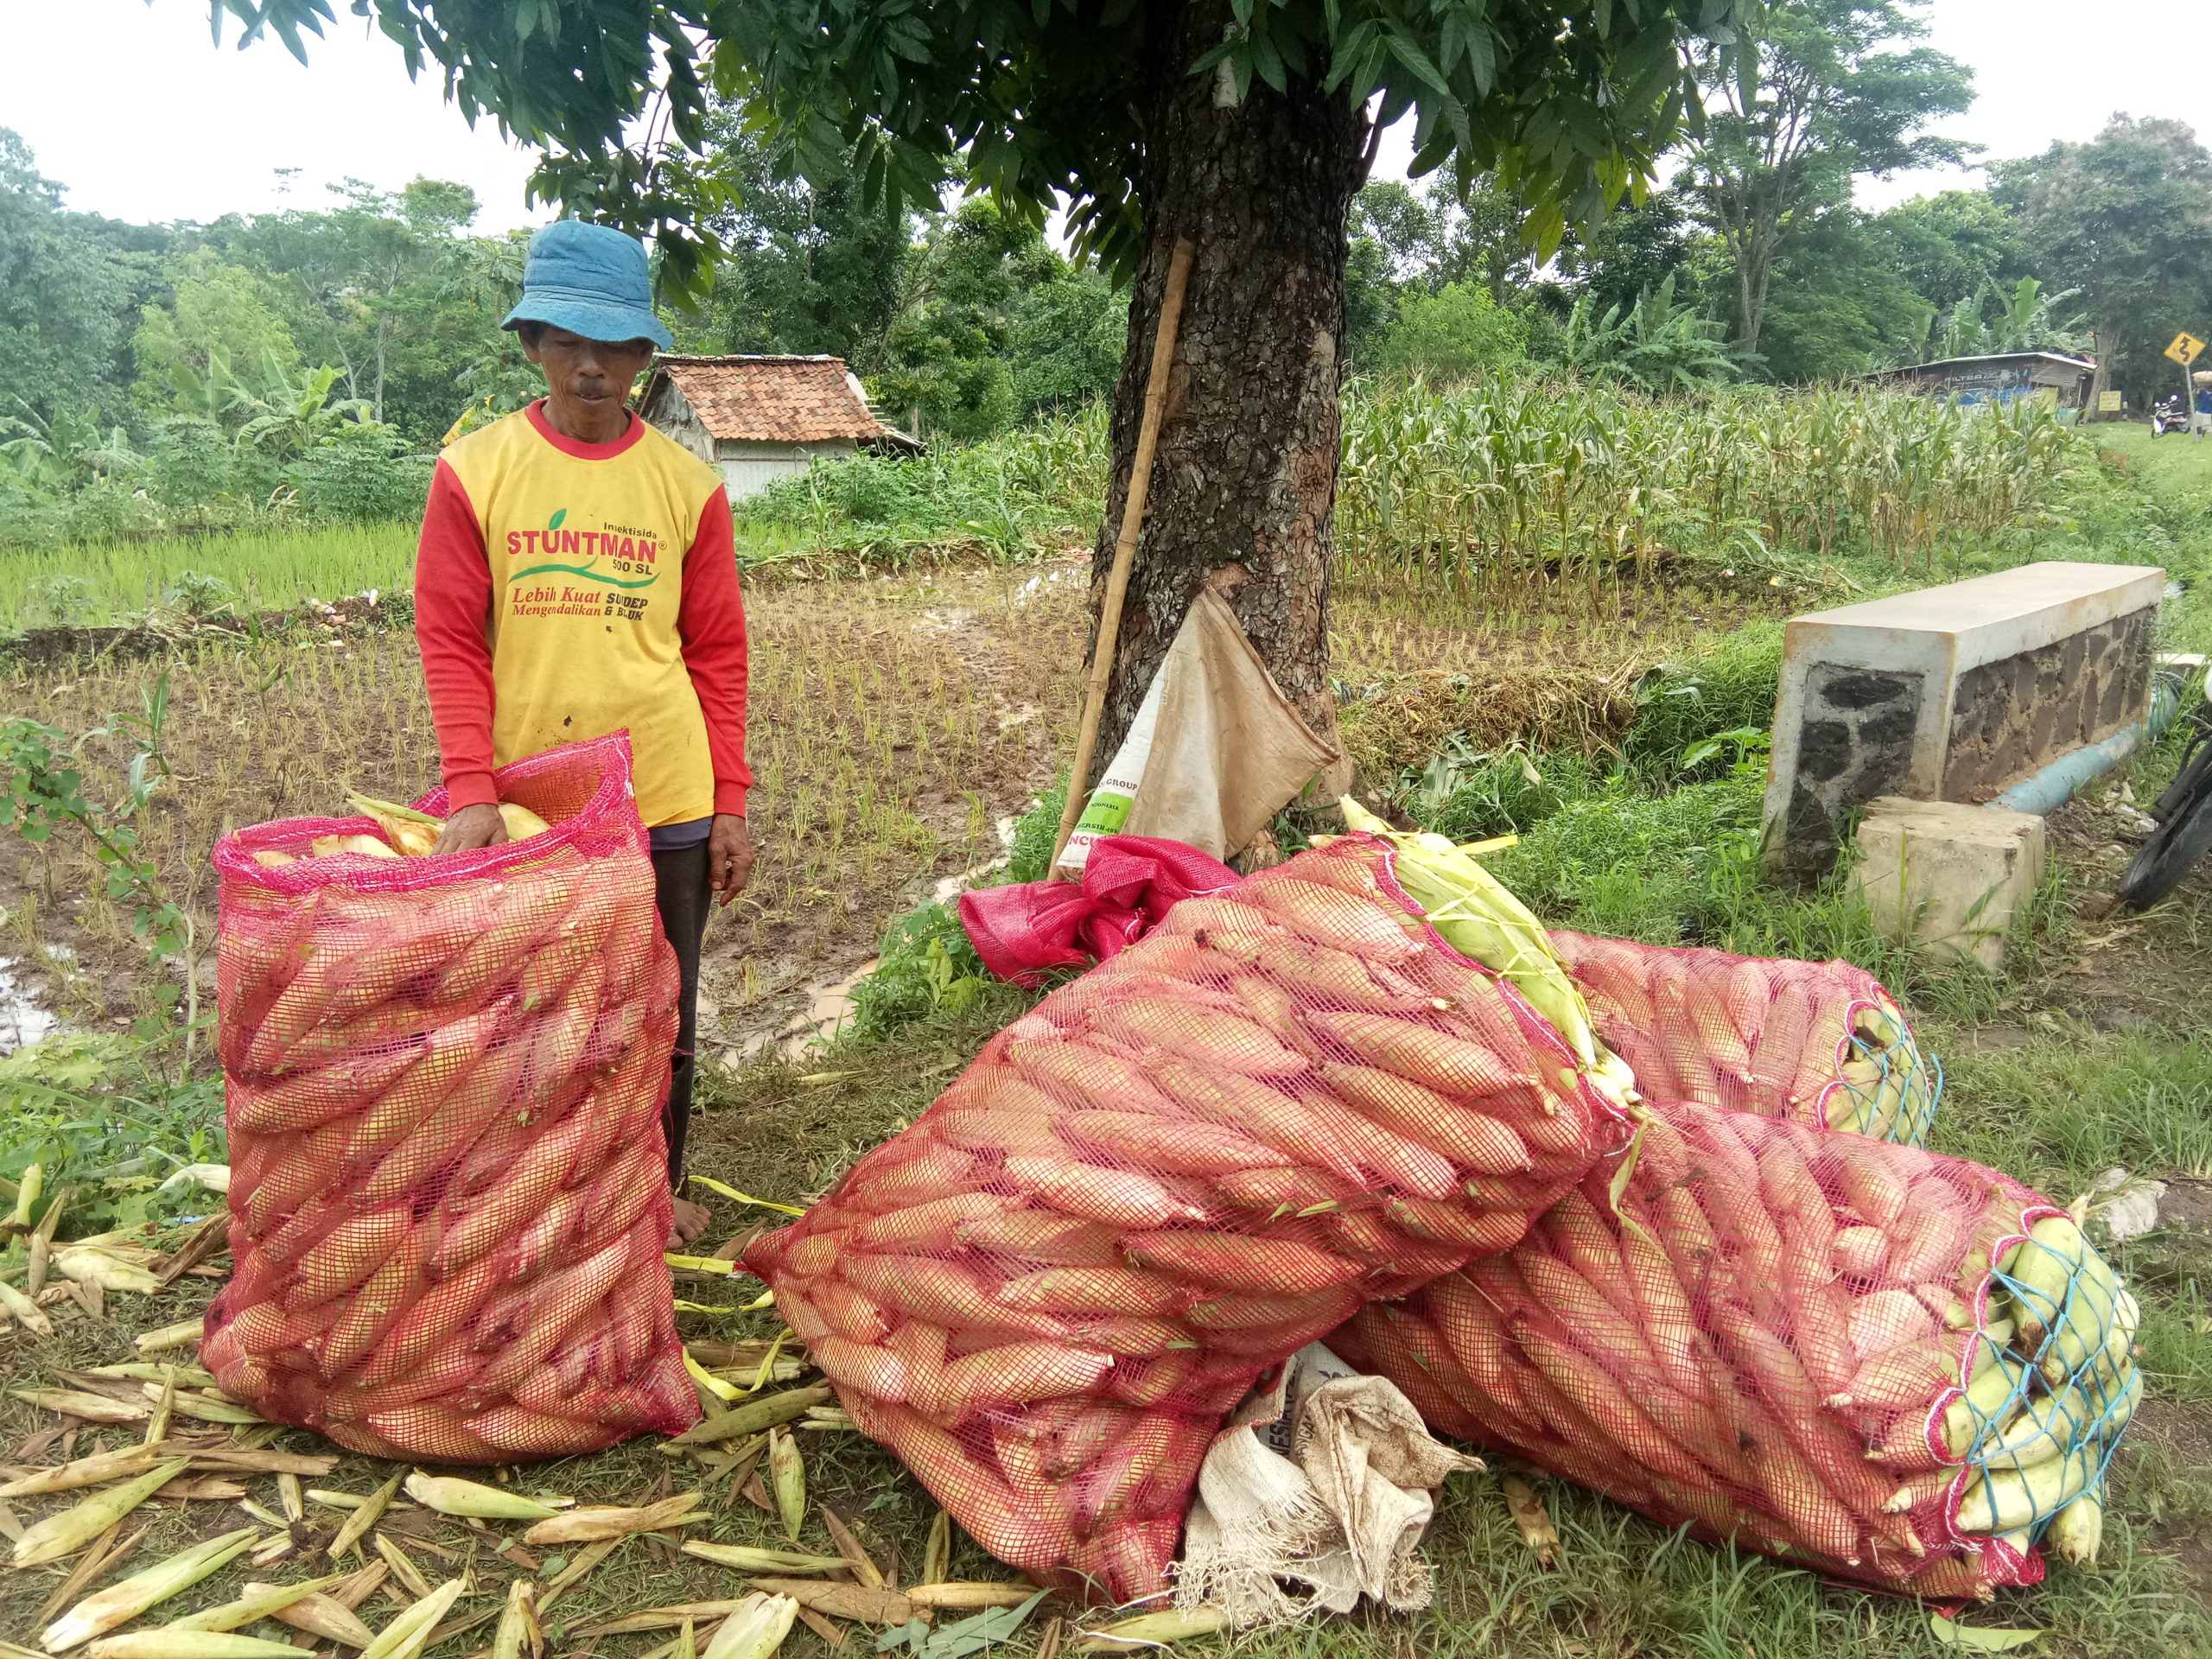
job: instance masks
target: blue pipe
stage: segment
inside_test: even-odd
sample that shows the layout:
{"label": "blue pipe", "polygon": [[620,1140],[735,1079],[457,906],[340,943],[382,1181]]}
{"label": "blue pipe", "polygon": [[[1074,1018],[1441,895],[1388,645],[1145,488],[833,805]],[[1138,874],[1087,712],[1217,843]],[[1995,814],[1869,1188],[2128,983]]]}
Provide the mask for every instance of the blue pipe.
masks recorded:
{"label": "blue pipe", "polygon": [[2041,816],[2049,814],[2096,778],[2113,768],[2134,752],[2145,738],[2145,725],[2139,723],[2125,728],[2105,740],[2064,754],[1985,804],[1993,808]]}
{"label": "blue pipe", "polygon": [[2064,754],[1985,804],[1993,808],[2046,816],[2091,781],[2120,764],[2147,740],[2156,741],[2172,724],[2181,710],[2181,685],[2170,671],[2163,668],[2153,677],[2146,721],[2125,728],[2105,740]]}

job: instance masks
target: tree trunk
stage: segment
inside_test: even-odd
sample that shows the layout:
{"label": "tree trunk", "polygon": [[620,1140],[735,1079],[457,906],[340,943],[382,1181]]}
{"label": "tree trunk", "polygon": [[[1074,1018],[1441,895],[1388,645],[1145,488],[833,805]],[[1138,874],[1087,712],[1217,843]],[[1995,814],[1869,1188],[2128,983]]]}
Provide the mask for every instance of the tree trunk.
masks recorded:
{"label": "tree trunk", "polygon": [[[2120,340],[2118,327],[2107,325],[2094,327],[2093,338],[2095,363],[2085,417],[2092,421],[2101,418],[2101,404],[2103,394],[2110,385],[2112,364],[2119,351]],[[2158,399],[2153,396],[2146,401],[2154,405]]]}
{"label": "tree trunk", "polygon": [[1112,406],[1113,477],[1094,558],[1094,610],[1102,594],[1127,493],[1167,266],[1178,236],[1192,238],[1197,254],[1183,308],[1144,524],[1126,602],[1090,784],[1116,751],[1192,599],[1217,576],[1253,645],[1300,714],[1324,741],[1337,742],[1336,709],[1327,677],[1327,624],[1340,432],[1339,401],[1349,208],[1363,175],[1364,115],[1313,77],[1277,93],[1255,79],[1240,104],[1224,76],[1190,74],[1189,64],[1223,38],[1229,6],[1152,1],[1139,86],[1145,143],[1141,170],[1145,247],[1130,305],[1128,339]]}
{"label": "tree trunk", "polygon": [[386,371],[387,318],[380,315],[378,320],[376,334],[373,405],[372,416],[380,424],[383,419]]}

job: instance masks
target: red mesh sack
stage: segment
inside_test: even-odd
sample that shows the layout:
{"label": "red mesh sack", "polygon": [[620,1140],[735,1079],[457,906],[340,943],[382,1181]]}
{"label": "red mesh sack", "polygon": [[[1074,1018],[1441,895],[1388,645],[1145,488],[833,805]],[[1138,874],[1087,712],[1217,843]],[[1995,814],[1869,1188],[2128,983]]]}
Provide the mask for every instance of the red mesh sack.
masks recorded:
{"label": "red mesh sack", "polygon": [[1655,1108],[1614,1211],[1612,1172],[1601,1164],[1513,1249],[1437,1281],[1399,1306],[1368,1306],[1329,1341],[1340,1354],[1396,1382],[1437,1429],[1529,1459],[1669,1524],[1809,1564],[1827,1573],[1929,1599],[1974,1599],[2044,1575],[2035,1536],[2075,1498],[2094,1504],[2104,1465],[2141,1391],[2130,1348],[2139,1312],[2057,1207],[2005,1176],[1965,1160],[1780,1121],[1688,1104]]}
{"label": "red mesh sack", "polygon": [[1199,1464],[1220,1419],[1262,1373],[1376,1297],[1392,1297],[1519,1239],[1529,1224],[1626,1133],[1559,1038],[1510,985],[1442,944],[1390,878],[1391,855],[1363,838],[1309,852],[1223,893],[1177,904],[1161,927],[1007,1027],[915,1124],[861,1160],[799,1224],[759,1241],[747,1255],[864,1432],[891,1446],[979,1542],[1001,1559],[1067,1589],[1125,1600],[1161,1590]]}
{"label": "red mesh sack", "polygon": [[[374,832],[370,820],[295,819],[256,825],[219,842],[219,1028],[232,1161],[230,1240],[235,1274],[209,1309],[203,1356],[225,1389],[272,1420],[314,1429],[356,1451],[396,1458],[499,1463],[591,1451],[645,1429],[682,1430],[697,1416],[673,1326],[671,1284],[662,1255],[672,1210],[661,1119],[677,1025],[677,964],[658,925],[647,843],[629,791],[627,741],[620,735],[537,756],[499,773],[499,792],[550,821],[549,833],[473,853],[386,861],[350,853],[266,864],[257,855],[301,855],[322,834]],[[420,805],[442,816],[442,790]]]}
{"label": "red mesh sack", "polygon": [[1923,1142],[1943,1088],[1941,1064],[1922,1053],[1897,1004],[1875,977],[1849,963],[1745,958],[1712,950],[1666,948],[1554,931],[1551,940],[1586,1001],[1600,1037],[1634,1070],[1641,1092],[1655,1099],[1696,1102],[1917,1145]]}

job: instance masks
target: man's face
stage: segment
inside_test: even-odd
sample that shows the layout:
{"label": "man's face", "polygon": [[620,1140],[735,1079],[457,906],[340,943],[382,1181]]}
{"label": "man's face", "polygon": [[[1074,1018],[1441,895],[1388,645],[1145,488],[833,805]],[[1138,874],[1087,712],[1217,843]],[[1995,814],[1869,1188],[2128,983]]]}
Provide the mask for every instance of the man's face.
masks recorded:
{"label": "man's face", "polygon": [[595,341],[547,324],[525,334],[522,342],[527,358],[543,371],[550,396],[589,416],[607,416],[623,405],[637,377],[649,365],[655,348],[650,340]]}

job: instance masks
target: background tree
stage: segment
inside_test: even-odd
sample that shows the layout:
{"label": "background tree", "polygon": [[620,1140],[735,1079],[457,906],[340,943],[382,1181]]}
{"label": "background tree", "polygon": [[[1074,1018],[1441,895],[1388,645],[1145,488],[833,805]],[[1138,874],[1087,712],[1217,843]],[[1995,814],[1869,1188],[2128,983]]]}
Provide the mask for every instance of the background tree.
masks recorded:
{"label": "background tree", "polygon": [[0,353],[10,364],[13,402],[0,403],[0,418],[28,413],[41,423],[121,412],[132,371],[130,347],[133,315],[155,280],[151,259],[122,248],[105,221],[63,210],[61,188],[37,173],[33,154],[16,133],[0,127]]}
{"label": "background tree", "polygon": [[1999,168],[1997,198],[2018,211],[2023,239],[2046,277],[2078,289],[2093,327],[2098,369],[2092,391],[2101,394],[2119,370],[2135,400],[2145,403],[2179,383],[2179,373],[2159,355],[2166,343],[2183,327],[2201,334],[2212,308],[2212,157],[2187,125],[2169,120],[2138,120],[2120,114],[2088,143],[2057,143],[2041,156]]}
{"label": "background tree", "polygon": [[250,269],[225,262],[211,251],[201,248],[176,257],[164,267],[170,290],[164,301],[144,306],[132,343],[138,374],[135,394],[149,410],[219,419],[231,410],[233,378],[264,375],[272,368],[287,376],[298,368],[302,358],[266,280]]}
{"label": "background tree", "polygon": [[1599,309],[1633,307],[1641,295],[1653,289],[1671,275],[1681,280],[1691,262],[1694,228],[1680,197],[1669,191],[1653,191],[1641,204],[1626,204],[1586,231],[1570,234],[1561,245],[1554,265],[1569,296],[1588,296]]}
{"label": "background tree", "polygon": [[1376,353],[1376,366],[1387,372],[1418,373],[1439,384],[1463,380],[1527,360],[1529,329],[1526,319],[1494,301],[1488,286],[1477,282],[1453,282],[1433,292],[1416,291],[1403,301]]}
{"label": "background tree", "polygon": [[1866,224],[1869,232],[1887,243],[1899,275],[1917,293],[1942,307],[1980,293],[1993,283],[2009,288],[2032,273],[2017,216],[1986,190],[1951,190],[1908,201],[1872,217]]}
{"label": "background tree", "polygon": [[1911,42],[1925,35],[1924,0],[1777,0],[1758,19],[1758,74],[1740,76],[1733,61],[1716,53],[1703,64],[1705,88],[1713,107],[1704,136],[1693,143],[1678,182],[1701,221],[1724,242],[1732,264],[1737,338],[1745,352],[1760,352],[1772,283],[1786,236],[1809,216],[1848,205],[1853,176],[1961,161],[1971,147],[1921,130],[1933,118],[1965,111],[1972,102],[1971,73],[1955,60]]}
{"label": "background tree", "polygon": [[[1321,731],[1334,729],[1325,660],[1348,214],[1381,126],[1412,114],[1419,173],[1458,157],[1523,200],[1546,252],[1570,215],[1592,219],[1649,169],[1699,105],[1683,49],[1698,40],[1720,61],[1751,17],[1750,0],[702,0],[634,9],[435,5],[423,0],[364,0],[364,8],[472,114],[488,111],[548,154],[537,181],[542,194],[654,234],[667,278],[680,284],[708,258],[692,202],[713,92],[744,100],[811,178],[853,151],[865,187],[920,206],[963,176],[1033,219],[1063,204],[1078,245],[1134,280],[1128,340],[1113,404],[1115,469],[1104,522],[1112,524],[1128,482],[1147,358],[1173,246],[1185,235],[1200,245],[1147,527],[1116,656],[1101,757],[1109,756],[1194,592],[1224,565],[1241,566],[1240,620],[1287,692]],[[252,31],[272,28],[297,53],[329,14],[326,0],[214,0]]]}
{"label": "background tree", "polygon": [[1027,217],[1007,213],[988,197],[964,200],[953,213],[931,216],[925,239],[909,251],[899,312],[891,321],[874,359],[876,397],[887,410],[926,433],[972,440],[1002,429],[1020,408],[1011,355],[1024,291],[1058,275],[1058,257],[1046,246],[1039,227]]}
{"label": "background tree", "polygon": [[708,139],[728,188],[725,202],[703,222],[722,249],[711,302],[685,332],[717,352],[829,353],[868,368],[899,308],[904,259],[910,239],[908,214],[864,200],[847,155],[821,165],[811,179],[795,174],[787,152],[774,155],[747,124],[738,105],[716,105]]}

